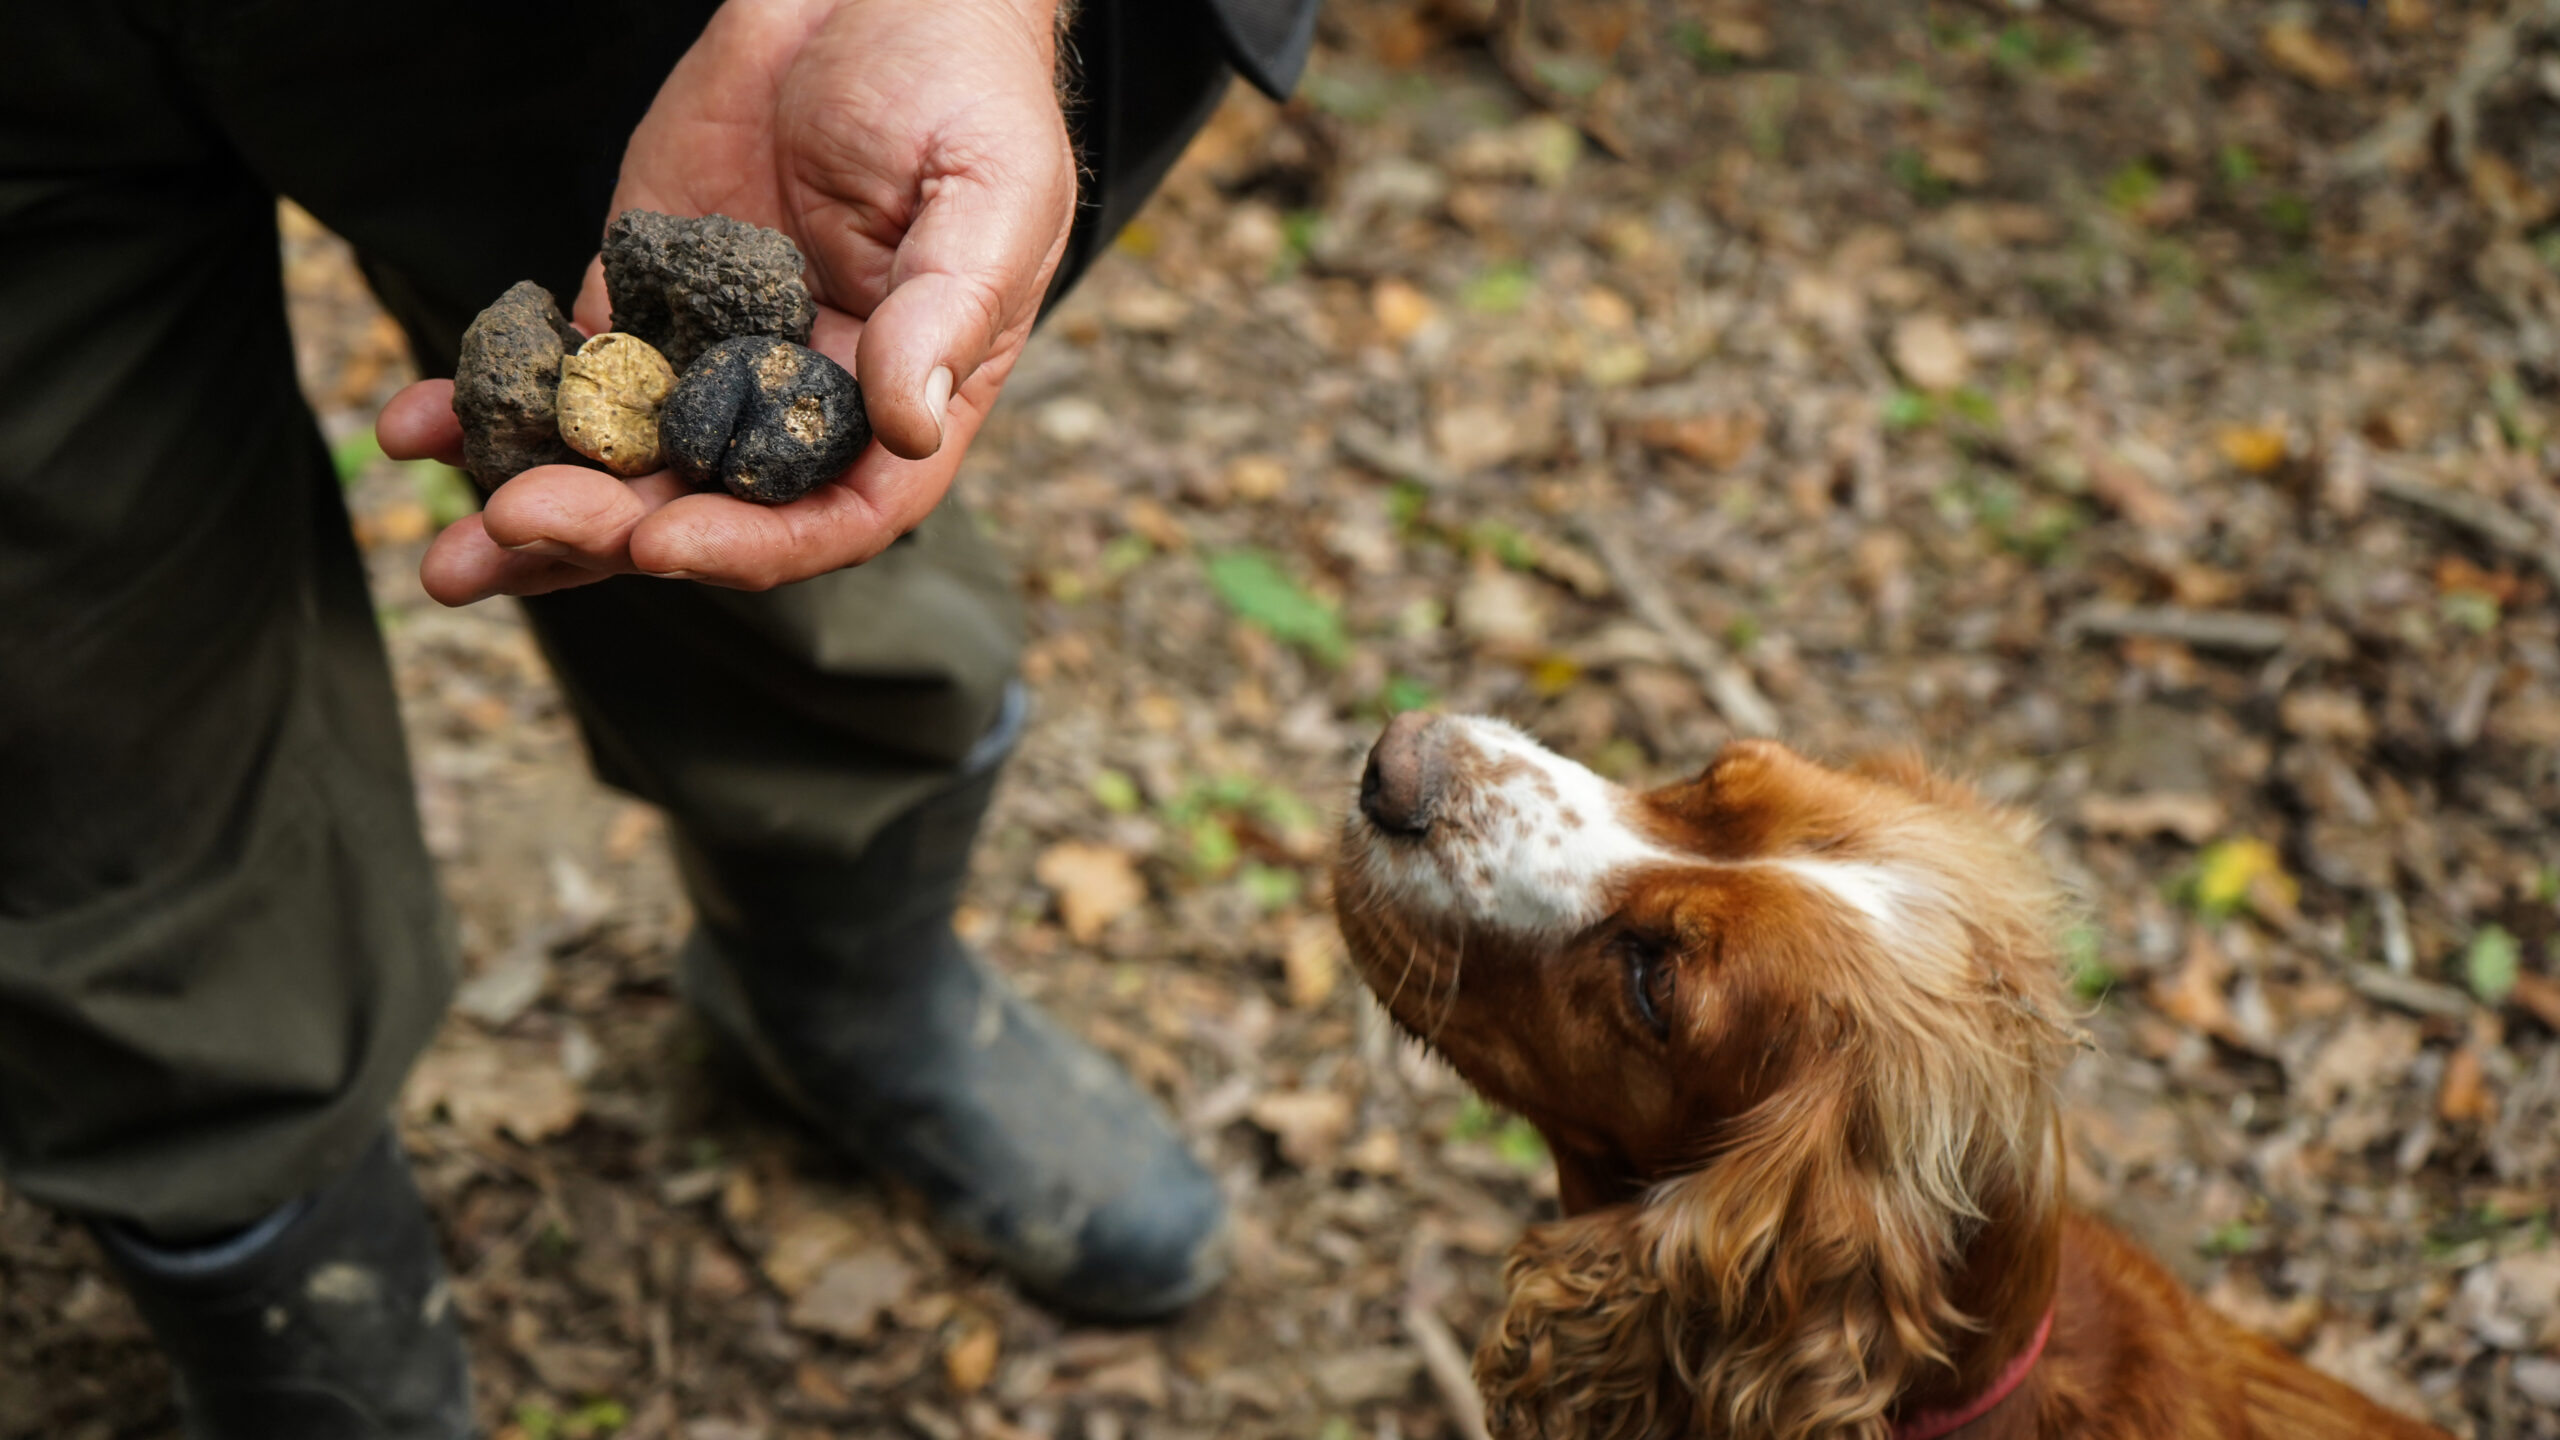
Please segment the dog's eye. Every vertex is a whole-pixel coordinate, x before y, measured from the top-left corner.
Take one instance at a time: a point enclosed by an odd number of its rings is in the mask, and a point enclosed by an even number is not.
[[[1625,972],[1631,1004],[1642,1023],[1658,1037],[1666,1039],[1674,989],[1675,969],[1669,949],[1651,937],[1631,934],[1622,938],[1617,946]]]

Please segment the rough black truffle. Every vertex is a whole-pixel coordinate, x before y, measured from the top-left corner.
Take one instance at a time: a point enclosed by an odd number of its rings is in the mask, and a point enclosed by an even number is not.
[[[816,311],[802,278],[803,259],[794,242],[779,232],[719,215],[685,218],[632,209],[615,217],[607,231],[602,257],[615,331],[634,334],[658,348],[681,374],[707,349],[724,339],[753,335],[776,336],[799,345],[808,341]]]
[[[460,342],[453,406],[464,433],[465,465],[483,491],[493,490],[524,470],[541,464],[578,463],[578,457],[562,439],[557,422],[556,397],[563,357],[583,343],[583,337],[563,318],[550,291],[530,279],[510,288],[467,327]]]
[[[857,381],[833,360],[806,347],[771,336],[746,336],[723,341],[701,354],[682,376],[658,417],[659,440],[667,463],[685,480],[702,487],[717,483],[739,498],[766,504],[791,502],[845,469],[870,440],[870,430]]]

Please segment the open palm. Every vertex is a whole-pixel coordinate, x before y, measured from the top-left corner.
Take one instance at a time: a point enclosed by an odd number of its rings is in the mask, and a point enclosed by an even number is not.
[[[684,215],[720,213],[783,230],[801,245],[819,310],[811,343],[857,373],[877,441],[843,477],[790,504],[773,508],[690,490],[667,473],[625,483],[596,470],[552,465],[524,472],[436,539],[421,568],[428,592],[447,604],[553,590],[635,571],[761,589],[870,559],[937,505],[1027,338],[1073,219],[1074,165],[1053,85],[1053,0],[729,0],[664,84],[626,150],[612,211],[637,207]],[[380,419],[383,448],[394,456],[455,456],[460,446],[447,382],[423,382],[395,397]],[[609,321],[600,267],[591,266],[575,317],[592,334]]]

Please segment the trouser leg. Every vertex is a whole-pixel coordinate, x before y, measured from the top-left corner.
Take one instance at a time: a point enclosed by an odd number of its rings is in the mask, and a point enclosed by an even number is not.
[[[177,53],[114,6],[12,7],[0,20],[0,291],[0,837],[0,1160],[13,1187],[39,1201],[184,1233],[243,1223],[349,1166],[372,1138],[451,985],[449,936],[423,849],[384,656],[324,445],[298,395],[283,314],[271,197],[194,101]]]

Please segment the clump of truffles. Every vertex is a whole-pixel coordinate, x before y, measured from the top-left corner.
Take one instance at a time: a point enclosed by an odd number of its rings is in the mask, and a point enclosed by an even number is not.
[[[463,428],[465,465],[483,491],[493,490],[522,471],[542,464],[575,463],[574,453],[562,439],[556,411],[556,397],[563,359],[583,339],[561,314],[550,291],[530,280],[514,285],[472,322],[462,335],[455,378],[454,411]]]
[[[677,378],[668,361],[644,339],[614,331],[594,336],[561,362],[557,399],[559,434],[570,447],[626,480],[650,473],[662,467],[658,425],[660,411]]]
[[[705,351],[685,372],[659,415],[658,431],[668,465],[697,487],[717,483],[738,498],[766,504],[788,503],[846,468],[870,440],[870,430],[857,381],[836,362],[817,352],[771,335],[727,339]]]
[[[802,345],[808,340],[817,310],[802,279],[803,259],[795,244],[780,232],[719,215],[685,219],[651,211],[628,210],[615,217],[608,229],[602,257],[615,331],[637,335],[660,350],[680,373],[689,369],[700,354],[725,339],[751,335],[775,336]]]

